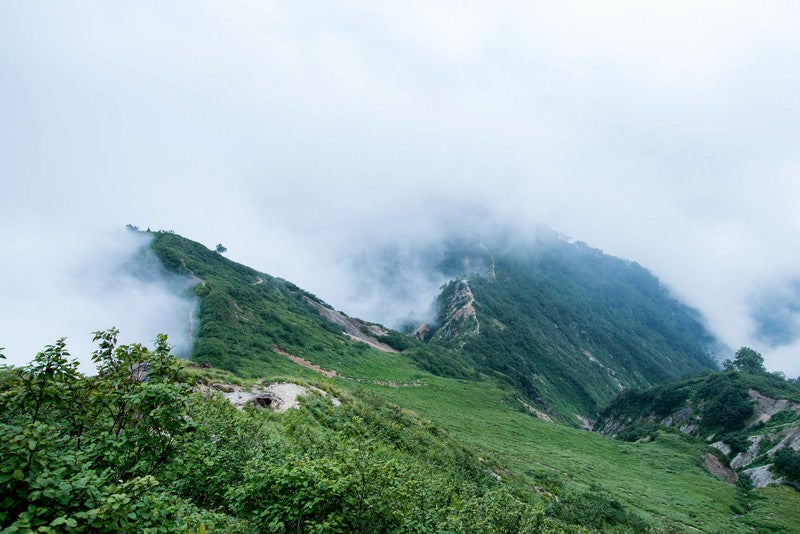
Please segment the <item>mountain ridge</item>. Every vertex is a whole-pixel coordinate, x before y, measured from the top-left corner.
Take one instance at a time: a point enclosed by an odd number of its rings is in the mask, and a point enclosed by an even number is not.
[[[607,255],[580,242],[572,244],[553,231],[542,231],[529,241],[509,234],[483,235],[478,239],[455,237],[444,241],[435,262],[421,258],[420,263],[451,279],[436,298],[437,319],[407,331],[408,336],[378,324],[345,315],[296,285],[232,262],[220,254],[171,233],[156,233],[151,247],[171,271],[186,273],[204,282],[194,289],[202,298],[194,358],[235,371],[248,361],[256,369],[259,359],[276,363],[274,346],[331,370],[336,362],[324,356],[335,347],[342,357],[363,349],[334,339],[339,335],[386,353],[399,351],[428,371],[452,377],[494,377],[508,382],[539,411],[567,423],[581,426],[595,418],[600,407],[625,388],[647,386],[716,367],[706,347],[715,341],[700,321],[698,313],[677,301],[655,277],[637,264]],[[396,268],[398,259],[388,256],[381,260]]]
[[[593,418],[599,408],[625,388],[652,385],[717,367],[709,351],[716,341],[701,321],[699,313],[678,301],[651,273],[637,264],[610,256],[581,242],[571,243],[552,231],[528,242],[503,235],[493,244],[485,238],[473,242],[463,238],[444,243],[448,249],[437,268],[455,278],[443,288],[437,300],[438,318],[417,328],[415,337],[460,351],[466,361],[480,372],[503,376],[541,410],[574,424],[586,417]]]
[[[172,360],[163,335],[152,352],[140,345],[114,347],[117,330],[96,333],[102,347],[94,354],[106,367],[94,378],[76,373],[61,340],[45,349],[28,368],[0,367],[3,460],[0,478],[7,510],[0,507],[0,525],[78,525],[79,518],[91,518],[92,526],[116,532],[138,520],[166,531],[312,531],[317,530],[431,532],[794,532],[800,519],[797,492],[777,482],[757,490],[717,478],[728,467],[722,451],[680,431],[656,430],[653,439],[622,440],[587,431],[604,391],[635,396],[648,377],[612,367],[620,362],[604,346],[625,318],[651,318],[624,332],[661,357],[706,339],[690,315],[662,314],[641,304],[665,291],[647,271],[569,242],[549,251],[466,245],[438,256],[454,281],[442,291],[442,322],[432,323],[427,341],[344,314],[294,284],[233,262],[218,252],[169,232],[153,234],[150,248],[168,270],[195,281],[189,290],[199,302],[192,362]],[[274,412],[271,384],[306,392],[295,409]],[[784,446],[773,461],[788,478],[795,459]],[[235,408],[223,393],[256,395],[253,406]],[[153,379],[130,381],[131,369],[149,369]],[[452,322],[453,337],[434,338],[449,316]],[[784,403],[762,387],[765,402],[775,410]],[[783,408],[765,423],[772,429],[787,416]],[[677,335],[648,338],[635,336],[660,330]],[[616,288],[634,279],[633,288],[613,298]],[[725,443],[750,451],[748,442],[729,438]],[[535,369],[530,391],[518,386]],[[581,254],[593,256],[600,264],[582,261]],[[670,393],[675,381],[656,386]],[[586,383],[594,376],[606,377],[604,383]],[[572,367],[554,375],[550,366]],[[675,367],[650,370],[679,372],[681,361]],[[87,490],[100,499],[81,500]],[[683,309],[669,300],[668,312]],[[105,501],[123,504],[107,511]],[[153,454],[139,458],[142,445]],[[42,480],[39,467],[53,475]],[[109,433],[107,424],[125,431]]]

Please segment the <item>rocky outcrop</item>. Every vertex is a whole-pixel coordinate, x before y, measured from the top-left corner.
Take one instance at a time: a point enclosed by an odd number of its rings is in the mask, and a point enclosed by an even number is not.
[[[331,399],[333,406],[340,406],[340,402],[337,398],[329,396],[324,390],[311,386],[304,386],[292,383],[279,382],[275,383],[258,384],[250,387],[244,387],[236,385],[215,383],[203,389],[209,392],[217,391],[235,406],[242,408],[248,405],[271,410],[278,412],[282,412],[299,406],[298,397],[305,395],[311,390]]]
[[[770,470],[771,464],[746,470],[742,472],[743,475],[749,477],[755,489],[762,488],[774,483],[780,483],[784,480],[781,478],[775,478]]]
[[[739,469],[753,462],[758,455],[760,450],[760,444],[766,436],[763,435],[760,435],[749,438],[751,444],[747,451],[739,452],[733,459],[730,464],[732,468]]]
[[[726,456],[730,456],[732,449],[729,445],[724,442],[720,441],[719,441],[712,443],[710,446],[719,450]]]
[[[770,456],[772,456],[784,447],[789,447],[796,451],[800,451],[800,427],[793,427],[786,430],[778,435],[781,439],[779,443],[766,452]]]
[[[518,397],[517,400],[532,414],[544,421],[552,423],[553,422],[552,418],[542,411],[536,408],[521,398]]]
[[[431,330],[428,324],[422,324],[416,329],[412,335],[413,338],[418,340],[423,341],[427,340],[429,336]]]
[[[455,286],[447,299],[443,322],[434,335],[435,338],[447,340],[462,336],[479,335],[480,327],[475,308],[475,299],[467,280],[454,281]]]
[[[665,426],[675,426],[682,427],[687,425],[687,420],[689,420],[695,410],[691,402],[689,402],[677,411],[664,418],[660,423]],[[694,420],[688,423],[690,425],[694,424]]]
[[[305,297],[306,302],[315,307],[322,317],[332,323],[337,324],[343,327],[345,335],[355,340],[362,342],[375,349],[385,352],[394,353],[398,351],[386,344],[376,339],[389,333],[378,325],[364,322],[358,319],[351,318],[331,308],[327,307],[312,299]]]
[[[755,406],[757,417],[752,424],[765,423],[769,421],[773,415],[787,408],[791,409],[796,413],[800,414],[800,406],[796,403],[792,403],[786,399],[775,399],[768,397],[751,388],[748,393],[750,398],[755,402]]]
[[[706,453],[703,457],[703,464],[709,471],[722,480],[730,484],[734,484],[738,481],[738,476],[735,471],[724,464],[718,457],[711,453]]]

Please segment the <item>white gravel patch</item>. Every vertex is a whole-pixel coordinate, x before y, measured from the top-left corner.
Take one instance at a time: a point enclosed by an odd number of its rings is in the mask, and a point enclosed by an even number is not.
[[[324,391],[313,386],[308,387],[293,383],[282,382],[268,384],[264,386],[254,386],[250,388],[244,388],[237,386],[231,386],[227,392],[223,390],[222,395],[237,407],[241,408],[248,404],[253,403],[254,399],[268,397],[271,401],[268,407],[277,412],[283,412],[289,409],[300,407],[298,398],[306,394],[311,389],[330,399],[334,406],[340,406],[341,402]]]

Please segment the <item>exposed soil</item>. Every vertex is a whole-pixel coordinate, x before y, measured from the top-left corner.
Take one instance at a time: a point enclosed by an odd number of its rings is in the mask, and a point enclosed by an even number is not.
[[[800,413],[800,405],[791,403],[786,399],[773,399],[764,395],[753,389],[749,389],[749,397],[756,402],[756,409],[758,416],[757,420],[752,423],[755,424],[762,422],[766,423],[775,414],[789,407],[797,413]]]
[[[321,316],[330,322],[344,327],[344,334],[353,339],[364,343],[373,348],[384,352],[395,353],[399,351],[380,341],[376,338],[388,334],[388,332],[377,325],[364,322],[358,319],[351,318],[331,308],[327,307],[305,296],[306,301],[317,309]]]
[[[552,423],[554,421],[548,415],[534,407],[520,398],[516,399],[531,413],[540,419],[544,421]]]
[[[281,349],[278,346],[274,345],[270,348],[275,352],[284,356],[296,363],[302,366],[315,371],[327,377],[333,377],[337,376],[337,372],[333,370],[326,370],[300,357],[291,354]]]
[[[714,475],[730,484],[735,484],[738,479],[738,475],[733,470],[728,467],[716,456],[711,453],[706,453],[703,457],[704,466]]]
[[[249,404],[254,404],[261,407],[268,407],[277,412],[282,412],[299,406],[298,397],[305,395],[311,389],[327,397],[329,396],[326,392],[314,387],[307,387],[292,383],[285,383],[281,382],[244,388],[227,384],[214,384],[213,388],[221,391],[222,395],[234,405],[241,408]],[[335,397],[331,397],[332,404],[338,407],[341,403]]]

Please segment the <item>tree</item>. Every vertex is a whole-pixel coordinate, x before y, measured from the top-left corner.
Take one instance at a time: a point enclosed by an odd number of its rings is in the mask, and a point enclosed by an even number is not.
[[[742,346],[735,354],[733,365],[738,371],[745,371],[753,373],[766,373],[763,356],[760,353],[749,347]]]
[[[774,471],[788,478],[793,481],[800,481],[800,452],[795,451],[790,447],[784,447],[777,452],[774,456]]]
[[[215,249],[217,253],[223,254],[224,253],[227,251],[227,248],[220,243],[221,244],[217,244],[216,249]]]

